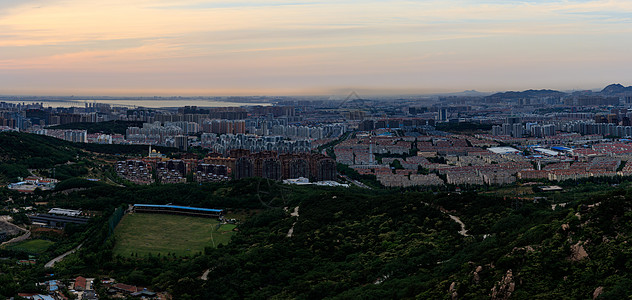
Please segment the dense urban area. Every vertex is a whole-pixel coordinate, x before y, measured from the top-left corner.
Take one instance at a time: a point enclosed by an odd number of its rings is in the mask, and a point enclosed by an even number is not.
[[[82,100],[71,108],[47,105],[66,98],[0,96],[0,297],[19,299],[192,299],[294,298],[545,299],[623,299],[632,293],[632,205],[632,87],[613,84],[598,91],[533,90],[484,94],[472,91],[448,95],[364,98],[354,92],[340,98],[292,97],[241,99],[242,107],[207,107],[186,105],[187,98],[172,99],[174,107],[156,108],[109,104],[103,99]]]

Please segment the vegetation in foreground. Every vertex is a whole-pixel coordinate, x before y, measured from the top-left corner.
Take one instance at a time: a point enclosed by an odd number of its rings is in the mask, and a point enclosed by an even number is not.
[[[56,243],[48,240],[36,239],[31,239],[27,240],[13,244],[7,246],[6,248],[10,250],[20,251],[32,254],[39,254],[44,252],[52,245]]]
[[[123,282],[170,292],[175,299],[252,299],[275,298],[320,299],[324,298],[485,299],[627,299],[632,293],[632,197],[630,182],[565,182],[563,192],[544,193],[516,187],[486,188],[486,192],[438,193],[398,190],[289,186],[252,179],[226,183],[159,185],[118,187],[106,184],[25,195],[0,189],[5,212],[42,201],[49,207],[78,208],[98,212],[88,225],[68,226],[61,235],[45,237],[55,244],[38,253],[36,265],[19,265],[15,260],[28,258],[29,253],[18,249],[0,249],[0,269],[0,296],[11,297],[20,292],[42,291],[34,284],[48,279],[47,274],[53,273],[57,279],[69,279],[79,275],[98,278],[111,277]],[[174,255],[128,256],[114,254],[118,241],[107,224],[115,209],[130,203],[174,204],[227,209],[244,217],[230,241],[187,256]],[[6,166],[27,165],[42,158],[52,159],[32,148],[19,152],[1,147],[0,153],[11,158],[2,162]],[[86,155],[86,164],[91,162],[90,155],[68,143],[50,141],[48,150],[62,152],[67,146],[73,155]],[[48,260],[83,243],[84,247],[49,270],[42,267]],[[467,236],[460,234],[461,227],[451,216],[461,218],[467,230]],[[22,212],[12,213],[14,220],[24,220]],[[208,280],[202,280],[200,276],[208,270]],[[296,207],[299,215],[291,215]]]

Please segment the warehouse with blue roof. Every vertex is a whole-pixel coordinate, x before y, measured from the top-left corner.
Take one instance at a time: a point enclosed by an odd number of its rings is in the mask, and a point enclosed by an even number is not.
[[[567,152],[572,150],[571,148],[559,146],[555,146],[551,147],[551,149],[562,152]]]

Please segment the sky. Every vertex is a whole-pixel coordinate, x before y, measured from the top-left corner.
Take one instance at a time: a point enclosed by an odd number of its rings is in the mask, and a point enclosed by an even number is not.
[[[247,0],[217,1],[191,0],[0,0],[0,94],[57,95],[193,95],[216,96],[241,95],[345,95],[354,90],[361,94],[419,94],[476,90],[485,92],[547,88],[563,90],[602,88],[611,83],[632,84],[632,0],[589,1],[583,0],[548,1],[456,0],[424,1],[323,0]]]

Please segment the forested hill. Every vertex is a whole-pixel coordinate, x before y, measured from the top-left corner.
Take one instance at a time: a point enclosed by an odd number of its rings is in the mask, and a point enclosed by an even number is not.
[[[130,155],[145,154],[148,150],[147,146],[139,145],[111,145],[80,143],[74,143],[46,136],[26,133],[14,132],[0,132],[0,181],[5,180],[15,180],[16,177],[24,177],[29,175],[28,169],[40,169],[51,168],[57,165],[69,162],[75,162],[80,159],[89,157],[89,152],[107,154],[121,154]],[[157,147],[153,147],[164,153],[170,153],[177,150],[173,148]]]
[[[29,165],[36,165],[38,162],[28,162],[29,159],[47,159],[53,162],[59,163],[68,161],[78,153],[78,148],[71,143],[65,141],[50,137],[32,134],[13,132],[4,132],[0,134],[0,161],[12,163],[17,162],[25,162]]]
[[[15,132],[4,132],[0,134],[0,181],[14,181],[18,177],[24,177],[30,174],[27,169],[31,169],[50,168],[58,164],[63,164],[70,161],[76,161],[81,150],[71,143],[51,137]]]
[[[528,90],[519,92],[513,91],[503,92],[490,95],[486,97],[486,99],[495,100],[512,100],[524,98],[543,97],[554,97],[558,98],[567,95],[566,93],[558,91],[542,89],[543,90]]]
[[[148,186],[116,191],[114,187],[99,187],[66,196],[60,194],[51,199],[56,205],[104,210],[109,206],[118,205],[131,197],[144,203],[163,203],[170,201],[176,204],[215,207],[265,208],[238,226],[238,231],[228,245],[207,249],[202,255],[186,260],[163,257],[127,258],[112,256],[109,244],[86,245],[85,259],[72,261],[71,271],[86,274],[108,274],[125,282],[170,291],[176,299],[321,299],[326,298],[349,299],[583,299],[601,291],[601,299],[625,299],[632,291],[632,201],[632,197],[622,190],[578,198],[553,211],[548,200],[515,202],[494,195],[442,193],[435,195],[431,193],[304,187],[276,186],[262,194],[258,192],[267,182],[252,179],[225,184]],[[460,225],[449,216],[460,217],[468,231],[462,236]],[[208,281],[199,278],[208,269]],[[57,273],[64,274],[69,270],[59,269]]]
[[[621,181],[616,185],[591,181],[566,185],[562,192],[545,192],[525,186],[484,187],[475,192],[426,192],[397,189],[366,189],[284,185],[278,182],[252,178],[224,183],[131,185],[126,186],[102,184],[64,192],[48,191],[27,195],[0,189],[0,204],[16,218],[24,214],[10,212],[23,206],[34,206],[42,212],[57,207],[95,212],[95,217],[83,227],[70,226],[59,236],[39,236],[55,244],[39,253],[36,266],[22,267],[15,262],[30,257],[24,252],[0,249],[0,257],[10,257],[14,260],[0,260],[0,298],[39,290],[34,283],[48,280],[47,274],[55,273],[55,279],[67,280],[78,277],[114,278],[119,282],[149,287],[156,291],[168,291],[176,299],[521,299],[628,299],[632,292],[632,192],[632,182]],[[125,257],[114,254],[115,238],[108,223],[116,207],[122,209],[133,203],[168,204],[224,209],[228,213],[242,216],[228,244],[180,257],[174,255]],[[63,163],[69,177],[79,168],[97,169],[94,152],[137,151],[133,146],[77,144],[46,137],[20,133],[1,133],[0,138],[0,172],[7,172],[7,166],[23,172],[29,167]],[[53,270],[42,268],[46,261],[83,243],[82,248],[55,266]],[[36,202],[47,203],[47,207],[35,206]],[[7,201],[9,193],[15,202]],[[57,175],[65,168],[57,167]],[[206,280],[200,279],[208,271]]]
[[[531,203],[514,210],[503,199],[472,194],[435,196],[417,193],[379,196],[328,193],[300,202],[299,217],[292,217],[280,210],[271,210],[242,226],[242,232],[227,247],[211,252],[208,267],[212,269],[208,282],[198,282],[203,293],[194,295],[206,298],[288,298],[311,299],[333,298],[348,299],[487,299],[582,299],[601,294],[600,299],[625,299],[632,291],[632,226],[631,197],[622,191],[605,196],[581,201],[571,208],[552,211],[548,205]],[[423,205],[422,200],[450,206],[472,229],[472,236],[465,237],[458,234],[459,226],[434,207]],[[296,221],[292,237],[287,237],[287,231]]]

